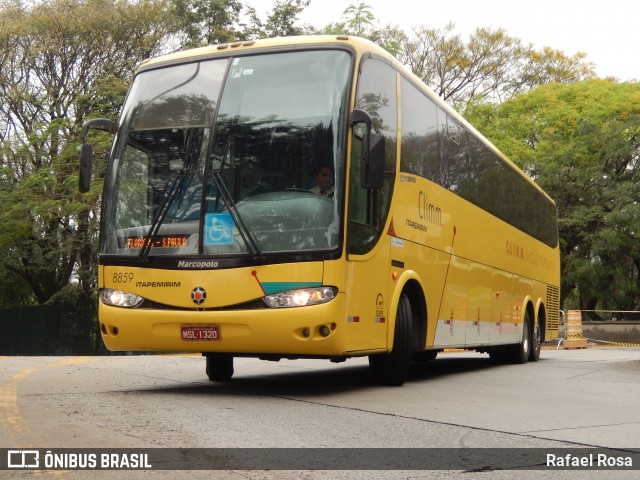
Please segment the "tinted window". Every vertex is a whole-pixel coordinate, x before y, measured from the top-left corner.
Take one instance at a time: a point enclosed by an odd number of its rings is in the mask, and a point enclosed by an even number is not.
[[[411,172],[426,178],[440,178],[440,155],[439,150],[437,108],[435,104],[405,79],[402,79],[402,125],[401,170]]]
[[[402,84],[402,124],[401,171],[421,176],[435,182],[497,217],[552,247],[557,245],[556,209],[552,202],[515,169],[490,149],[487,145],[439,108],[422,92],[404,78]]]

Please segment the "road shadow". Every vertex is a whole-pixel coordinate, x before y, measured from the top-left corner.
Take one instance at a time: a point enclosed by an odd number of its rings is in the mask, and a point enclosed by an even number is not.
[[[151,393],[207,394],[218,395],[257,395],[313,397],[358,391],[378,389],[394,389],[399,387],[380,386],[375,380],[367,364],[349,365],[347,360],[346,364],[321,366],[313,369],[301,368],[286,372],[281,368],[274,369],[272,373],[266,373],[247,375],[242,373],[242,367],[236,369],[236,375],[228,382],[209,382],[204,373],[204,362],[202,383],[193,383],[180,386],[164,387],[160,386],[139,391]],[[405,385],[437,381],[441,379],[451,379],[474,372],[505,368],[513,368],[518,366],[500,365],[495,364],[486,355],[452,356],[445,354],[432,361],[412,364],[409,376]]]

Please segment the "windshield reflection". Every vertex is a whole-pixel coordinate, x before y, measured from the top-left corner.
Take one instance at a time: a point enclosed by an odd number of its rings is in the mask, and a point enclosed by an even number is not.
[[[334,193],[341,191],[344,156],[345,113],[351,58],[345,51],[313,51],[242,57],[175,66],[143,72],[136,78],[124,110],[106,188],[105,217],[102,253],[124,255],[200,255],[251,254],[337,248],[340,218],[338,200]],[[317,175],[320,170],[330,173],[331,192],[317,190]]]

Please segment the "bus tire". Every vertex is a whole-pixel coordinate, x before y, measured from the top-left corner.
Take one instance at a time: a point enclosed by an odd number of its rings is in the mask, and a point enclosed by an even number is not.
[[[535,322],[533,326],[531,347],[531,351],[529,357],[529,361],[537,362],[540,358],[542,339],[542,335],[543,331],[540,322]]]
[[[522,340],[517,344],[511,345],[507,347],[507,360],[513,364],[526,364],[531,353],[532,337],[531,320],[529,312],[527,311],[524,319]]]
[[[401,386],[406,380],[408,376],[413,354],[413,322],[411,305],[408,297],[403,292],[399,301],[394,332],[393,346],[391,352],[385,354],[369,355],[369,365],[375,379],[379,384],[391,386]]]
[[[225,382],[229,382],[234,373],[233,356],[228,354],[215,354],[210,353],[205,354],[206,360],[206,374],[210,381]]]

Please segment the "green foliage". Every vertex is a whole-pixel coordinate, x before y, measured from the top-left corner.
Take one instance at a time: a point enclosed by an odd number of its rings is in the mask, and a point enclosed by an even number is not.
[[[134,4],[123,0],[47,0],[36,4],[15,2],[3,4],[0,8],[0,135],[0,222],[3,227],[0,231],[0,291],[27,284],[37,302],[44,303],[73,281],[89,296],[95,284],[96,272],[95,262],[100,182],[95,182],[93,191],[87,196],[79,195],[77,171],[80,127],[89,116],[103,115],[115,118],[134,70],[141,60],[158,52],[161,40],[172,33],[173,26],[165,22],[166,3],[162,1],[142,1]],[[103,139],[97,150],[95,172],[100,177],[105,167],[109,142]]]
[[[308,28],[295,26],[299,16],[310,3],[311,0],[277,0],[274,5],[272,12],[268,17],[265,31],[266,37],[280,37],[301,35],[309,32]]]
[[[455,33],[455,23],[449,23],[442,28],[420,25],[407,32],[396,26],[391,25],[379,26],[372,8],[364,2],[350,4],[344,11],[340,20],[325,27],[323,32],[329,34],[344,34],[364,37],[380,45],[406,65],[438,95],[459,109],[464,109],[467,104],[485,101],[499,102],[538,86],[555,82],[570,83],[595,77],[594,65],[585,61],[586,55],[580,52],[570,56],[561,51],[547,47],[538,50],[507,34],[504,29],[477,28],[466,42],[460,35]]]
[[[271,11],[267,15],[266,22],[263,22],[253,7],[247,7],[247,15],[249,22],[241,25],[242,29],[238,35],[238,39],[247,40],[263,38],[281,37],[303,35],[316,33],[315,29],[308,25],[298,25],[299,17],[302,12],[309,6],[311,0],[275,0]]]
[[[0,281],[0,309],[34,305],[36,303],[30,287],[21,277],[12,272],[6,271],[3,275],[2,281]]]
[[[343,12],[339,20],[326,26],[322,29],[321,33],[331,35],[351,35],[366,38],[370,40],[384,48],[393,55],[399,57],[402,52],[401,41],[407,37],[402,30],[397,26],[387,25],[381,28],[377,26],[376,18],[371,6],[361,1],[358,4],[352,3],[347,6]]]
[[[345,26],[350,33],[357,36],[366,36],[372,29],[374,25],[373,22],[375,18],[371,6],[363,2],[359,2],[358,4],[351,4],[344,10],[343,15],[346,19]]]
[[[236,0],[172,0],[173,6],[173,12],[176,16],[180,33],[182,48],[191,48],[229,42],[239,38],[239,32],[237,28],[243,4]]]
[[[555,200],[558,206],[562,262],[562,298],[573,296],[581,309],[640,309],[640,134],[640,83],[617,83],[600,79],[568,84],[553,84],[541,87],[498,105],[472,105],[467,111],[467,117],[500,148],[536,180]]]
[[[439,95],[459,109],[464,109],[467,104],[484,101],[499,102],[541,85],[557,82],[570,83],[595,77],[594,65],[584,61],[586,55],[581,52],[569,57],[561,51],[546,47],[538,51],[531,45],[523,44],[521,40],[510,36],[502,29],[477,28],[466,42],[454,31],[455,25],[450,23],[441,29],[424,26],[415,27],[412,33],[399,38],[401,52],[398,58]]]

